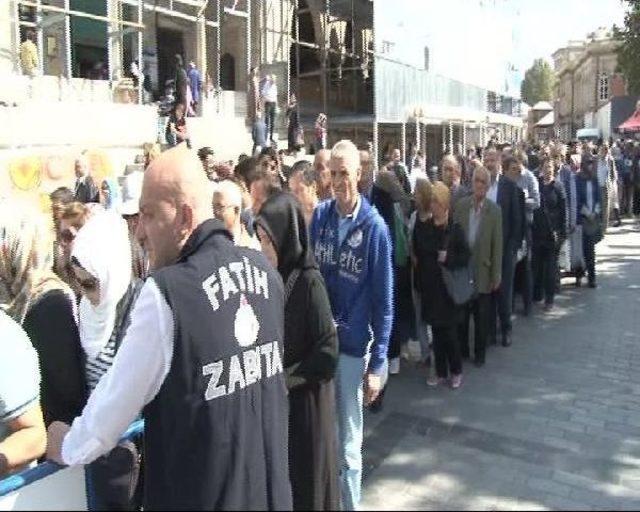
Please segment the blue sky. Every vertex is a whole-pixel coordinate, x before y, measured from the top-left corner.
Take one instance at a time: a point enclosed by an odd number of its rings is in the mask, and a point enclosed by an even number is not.
[[[621,0],[377,0],[375,5],[376,13],[376,39],[395,41],[394,58],[422,66],[424,59],[424,46],[430,46],[431,71],[496,90],[504,91],[506,83],[510,81],[509,94],[517,93],[519,79],[536,58],[542,57],[551,60],[551,54],[570,40],[581,39],[599,27],[623,23],[624,6]],[[517,70],[508,76],[506,70],[511,66]]]

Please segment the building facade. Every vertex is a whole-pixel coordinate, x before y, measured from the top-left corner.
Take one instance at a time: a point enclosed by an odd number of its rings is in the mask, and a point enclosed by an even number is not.
[[[596,113],[614,96],[621,80],[620,76],[616,74],[618,42],[613,39],[610,32],[600,29],[582,41],[573,41],[553,54],[554,64],[557,77],[555,116],[557,132],[565,140],[574,137],[578,129],[590,127],[594,127]]]

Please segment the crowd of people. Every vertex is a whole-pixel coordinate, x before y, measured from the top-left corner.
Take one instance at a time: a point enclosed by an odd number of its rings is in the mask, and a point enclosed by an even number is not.
[[[192,509],[357,510],[361,498],[364,410],[381,411],[390,376],[400,373],[402,354],[415,353],[427,387],[461,388],[467,359],[482,368],[492,345],[511,346],[516,296],[522,295],[523,315],[530,315],[536,303],[551,311],[564,274],[572,274],[578,287],[586,274],[590,288],[597,287],[595,249],[612,219],[617,225],[624,215],[640,216],[640,149],[632,144],[547,144],[536,147],[493,143],[461,155],[445,154],[435,172],[425,170],[425,158],[416,151],[405,164],[401,150],[391,149],[378,169],[370,151],[344,140],[288,167],[274,147],[265,147],[254,157],[243,154],[236,164],[217,161],[210,147],[194,152],[183,143],[164,152],[151,144],[118,181],[95,182],[84,154],[77,159],[75,190],[60,188],[51,194],[50,212],[9,199],[0,204],[0,330],[5,356],[0,357],[0,475],[7,474],[44,455],[63,465],[87,465],[97,509]],[[127,428],[139,416],[145,419],[144,444],[119,441]],[[271,125],[273,107],[265,105]]]

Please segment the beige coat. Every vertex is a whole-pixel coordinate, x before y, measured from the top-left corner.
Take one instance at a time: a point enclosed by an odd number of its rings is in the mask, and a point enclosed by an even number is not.
[[[489,294],[495,286],[501,282],[502,257],[503,249],[502,220],[502,214],[499,206],[485,198],[475,243],[471,248],[476,284],[476,291],[480,294]],[[474,207],[473,196],[462,198],[457,204],[454,216],[455,221],[461,225],[468,240],[470,224],[470,212]]]

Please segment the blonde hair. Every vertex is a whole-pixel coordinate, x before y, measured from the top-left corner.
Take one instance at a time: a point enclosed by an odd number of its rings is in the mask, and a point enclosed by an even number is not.
[[[425,211],[429,210],[433,194],[433,190],[432,183],[428,179],[420,178],[416,181],[414,196],[416,204],[420,204],[421,208]]]
[[[450,202],[451,194],[449,189],[442,181],[436,181],[432,186],[432,196],[431,200],[436,202],[443,207],[447,209],[451,208],[450,207]]]
[[[47,292],[56,289],[61,289],[72,293],[59,277],[53,273],[54,253],[54,242],[53,219],[32,205],[13,199],[0,206],[0,305],[17,323],[22,323],[31,305]]]
[[[484,176],[487,180],[487,184],[491,184],[491,174],[488,169],[487,170],[484,166],[480,165],[481,166],[478,166],[474,169],[473,178],[475,180],[476,175],[480,174]]]

